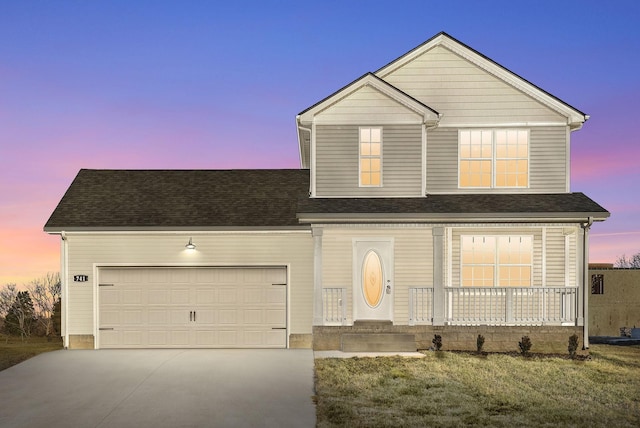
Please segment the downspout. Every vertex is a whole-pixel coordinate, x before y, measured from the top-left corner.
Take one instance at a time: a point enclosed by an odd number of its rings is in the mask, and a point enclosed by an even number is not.
[[[61,272],[60,276],[61,284],[61,326],[63,341],[63,348],[68,349],[69,345],[68,322],[68,316],[69,312],[68,307],[69,298],[68,285],[68,243],[65,231],[62,231],[60,235],[61,237]]]
[[[434,123],[432,125],[428,125],[426,121],[423,122],[422,131],[423,129],[423,153],[422,157],[423,177],[424,181],[422,191],[422,196],[427,197],[427,173],[428,175],[427,166],[427,159],[428,135],[428,131],[436,129],[439,125],[439,122],[442,117],[442,114],[438,113],[438,120]]]
[[[589,241],[588,237],[590,228],[593,223],[593,217],[589,216],[586,223],[582,223],[581,226],[583,230],[583,318],[584,316],[583,325],[583,349],[585,350],[589,348],[589,323],[588,300],[590,292],[588,277],[589,255]]]

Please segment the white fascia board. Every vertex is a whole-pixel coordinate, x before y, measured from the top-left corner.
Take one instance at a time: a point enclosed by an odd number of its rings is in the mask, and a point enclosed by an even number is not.
[[[429,214],[395,214],[381,214],[377,215],[371,214],[320,214],[298,215],[300,223],[394,223],[409,223],[414,222],[421,223],[425,222],[432,223],[451,223],[462,222],[467,223],[471,222],[490,223],[584,223],[590,216],[595,221],[603,221],[608,217],[593,213],[564,213],[556,216],[550,215],[538,215],[532,214],[528,217],[524,212],[512,215],[480,214],[439,214],[435,215]]]
[[[404,56],[382,68],[374,74],[383,79],[388,75],[412,60],[437,46],[442,46],[461,57],[469,61],[480,68],[502,80],[506,83],[568,118],[566,123],[573,129],[579,129],[590,116],[581,112],[551,95],[485,56],[445,34],[440,34],[428,42],[411,51]]]

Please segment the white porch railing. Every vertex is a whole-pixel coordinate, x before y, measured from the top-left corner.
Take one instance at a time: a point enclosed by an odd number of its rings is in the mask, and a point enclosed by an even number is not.
[[[324,325],[342,325],[346,319],[346,288],[323,288],[323,317]]]
[[[450,287],[445,289],[445,314],[446,320],[449,324],[460,325],[486,324],[493,325],[525,325],[558,324],[574,322],[576,317],[576,309],[577,287],[515,287],[493,288]]]
[[[485,288],[475,287],[444,287],[445,323],[452,325],[532,325],[574,323],[576,319],[576,311],[577,287],[507,287],[499,288],[489,287]],[[409,325],[431,324],[433,319],[433,306],[438,303],[433,301],[433,288],[417,288],[409,288]]]
[[[424,324],[431,324],[433,319],[433,308],[434,304],[433,299],[433,288],[428,288],[414,287],[409,289],[409,325]]]

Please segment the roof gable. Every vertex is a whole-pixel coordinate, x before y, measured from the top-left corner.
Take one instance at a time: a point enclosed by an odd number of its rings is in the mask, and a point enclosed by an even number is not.
[[[442,47],[471,63],[541,104],[565,117],[569,126],[575,129],[580,128],[589,116],[540,88],[530,82],[444,32],[441,32],[427,41],[379,69],[374,74],[384,80],[400,69],[426,53],[438,47]]]
[[[299,150],[302,168],[310,168],[310,154],[311,124],[320,122],[329,123],[371,123],[372,119],[382,124],[395,114],[394,122],[399,123],[407,123],[407,121],[432,125],[437,123],[440,117],[439,113],[423,103],[371,73],[367,73],[334,93],[298,114],[297,119]],[[350,110],[351,114],[344,114],[346,110]],[[358,109],[359,105],[367,109]]]
[[[373,90],[369,92],[378,94],[378,101],[381,105],[386,100],[386,104],[379,106],[383,108],[393,104],[400,106],[404,109],[411,112],[421,118],[422,122],[437,122],[440,114],[428,106],[371,73],[367,73],[314,105],[301,112],[298,116],[299,122],[303,124],[310,124],[314,117],[324,113],[333,108],[334,109],[346,100],[353,99],[354,95],[369,88]]]

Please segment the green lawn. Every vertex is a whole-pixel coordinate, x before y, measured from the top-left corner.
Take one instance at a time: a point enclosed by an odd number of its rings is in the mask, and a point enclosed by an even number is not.
[[[532,358],[495,354],[480,356],[472,354],[441,352],[428,352],[424,359],[405,359],[398,357],[335,359],[319,359],[315,360],[317,413],[318,427],[454,427],[467,426],[490,427],[636,427],[640,426],[640,346],[622,347],[602,345],[592,345],[590,361],[575,361],[559,358]]]
[[[0,333],[0,371],[12,366],[41,353],[56,350],[62,349],[62,341],[60,337],[53,337],[50,341],[45,337],[30,337],[22,341],[20,337],[8,336]]]

